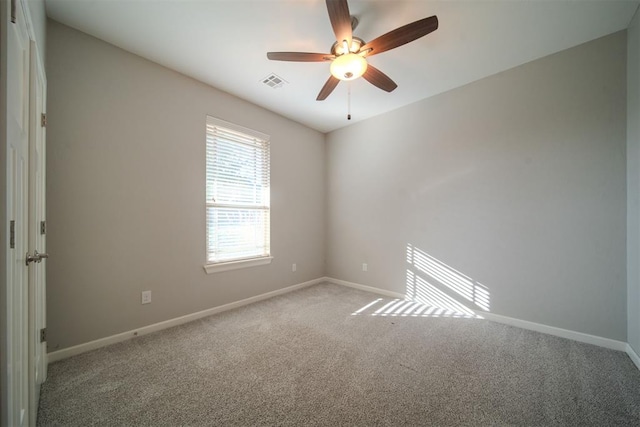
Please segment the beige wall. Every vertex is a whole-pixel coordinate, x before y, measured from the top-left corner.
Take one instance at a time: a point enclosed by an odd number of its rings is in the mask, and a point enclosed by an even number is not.
[[[432,299],[453,300],[478,310],[478,300],[464,298],[466,287],[477,295],[486,287],[490,296],[490,312],[626,342],[625,203],[626,68],[626,32],[620,32],[530,63],[329,134],[327,138],[327,180],[328,225],[327,274],[332,277],[399,292],[411,291]],[[448,272],[450,287],[426,273],[430,268]],[[368,263],[368,272],[362,272],[362,263]],[[407,248],[415,258],[407,261]]]
[[[640,355],[640,13],[637,12],[628,30],[627,75],[627,210],[627,270],[628,292],[627,298],[628,328],[628,344]]]
[[[51,257],[47,267],[49,352],[296,284],[323,276],[325,269],[324,254],[325,158],[324,135],[282,117],[55,22],[49,21],[47,63],[49,89],[48,166],[48,249]],[[203,269],[205,249],[205,118],[207,114],[271,135],[272,253],[275,257],[271,265],[206,275]],[[152,290],[153,302],[144,306],[139,303],[141,290]],[[290,264],[297,263],[297,272],[293,273]]]

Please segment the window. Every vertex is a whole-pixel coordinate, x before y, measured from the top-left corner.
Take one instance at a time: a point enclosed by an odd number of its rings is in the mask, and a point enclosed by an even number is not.
[[[270,157],[269,136],[264,134],[207,116],[206,127],[206,262],[205,269],[208,273],[255,265],[265,264],[271,262],[270,249]]]

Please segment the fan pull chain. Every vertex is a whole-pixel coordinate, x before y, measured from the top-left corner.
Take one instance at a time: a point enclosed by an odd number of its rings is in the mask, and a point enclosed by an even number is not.
[[[348,85],[348,110],[347,119],[350,120],[351,120],[351,83],[349,80],[347,87]]]

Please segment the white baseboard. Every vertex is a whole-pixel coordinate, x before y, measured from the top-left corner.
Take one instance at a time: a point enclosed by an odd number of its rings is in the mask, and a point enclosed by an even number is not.
[[[640,369],[640,357],[628,343],[626,346],[626,352],[637,368]]]
[[[107,337],[48,353],[48,363],[52,363],[63,359],[106,346],[165,329],[186,323],[218,313],[241,307],[250,304],[267,299],[313,285],[325,282],[326,278],[323,277],[266,293],[230,303],[179,317]]]
[[[324,280],[331,283],[348,287],[373,293],[394,298],[405,299],[405,294],[400,293],[391,291],[369,286],[356,283],[333,278],[329,277],[325,277]]]
[[[495,314],[477,310],[475,312],[478,316],[488,320],[521,328],[577,341],[615,350],[624,351],[632,351],[626,342],[619,341],[592,335],[523,320]],[[366,291],[394,298],[405,298],[405,295],[395,292],[356,283],[336,279],[329,277],[325,277],[326,281],[332,283]],[[634,363],[639,366],[640,359],[635,358]]]
[[[509,317],[481,311],[476,311],[476,314],[488,320],[521,328],[577,341],[619,351],[625,351],[627,348],[627,343],[625,342],[565,329]]]

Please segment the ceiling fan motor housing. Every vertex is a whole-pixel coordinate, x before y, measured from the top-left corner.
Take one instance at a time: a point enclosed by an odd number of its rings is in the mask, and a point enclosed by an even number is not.
[[[350,45],[346,51],[345,47],[345,43],[343,41],[334,43],[331,48],[331,54],[338,56],[349,53],[358,53],[361,47],[365,44],[364,40],[357,37],[352,37],[351,47]]]

